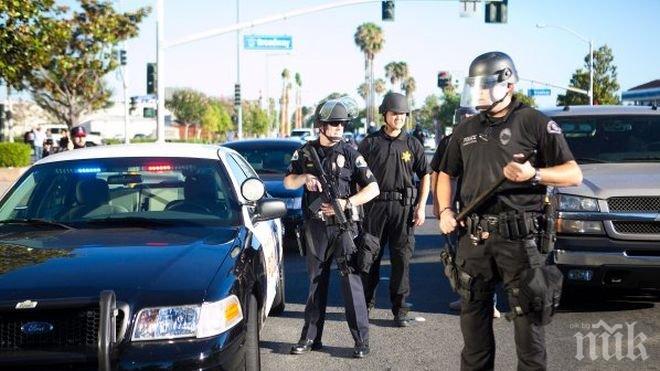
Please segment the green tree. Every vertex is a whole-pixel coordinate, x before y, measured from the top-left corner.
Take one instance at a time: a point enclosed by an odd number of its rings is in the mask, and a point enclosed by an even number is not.
[[[433,131],[437,122],[439,117],[440,107],[440,99],[435,95],[430,95],[425,98],[423,106],[418,110],[416,116],[418,124],[419,123],[425,128]]]
[[[260,107],[258,103],[253,103],[245,102],[243,108],[245,113],[244,120],[244,129],[247,134],[251,136],[264,136],[268,135],[269,127],[269,118],[267,112]]]
[[[170,99],[165,102],[165,106],[173,112],[177,119],[185,125],[186,131],[185,129],[184,139],[188,140],[188,129],[190,125],[198,126],[202,123],[202,119],[207,109],[208,99],[203,93],[190,89],[177,89],[172,95],[171,99]]]
[[[453,122],[454,114],[456,110],[460,105],[460,95],[454,92],[445,92],[440,107],[438,117],[440,125],[444,128],[452,126]]]
[[[234,128],[231,117],[223,105],[219,101],[212,100],[206,105],[206,109],[201,120],[201,127],[207,132],[207,139],[212,139],[216,134],[222,137],[226,137],[226,133]]]
[[[620,104],[620,99],[617,92],[620,88],[617,78],[617,68],[614,62],[613,50],[606,45],[604,45],[594,51],[594,63],[593,84],[594,92],[593,101],[595,105],[616,104]],[[589,54],[584,59],[585,67],[577,69],[573,74],[569,84],[570,86],[586,90],[589,90]],[[557,105],[563,106],[568,105],[583,105],[588,104],[589,98],[585,95],[567,90],[566,94],[558,95],[557,100]]]
[[[373,61],[376,54],[380,52],[384,43],[383,33],[380,27],[373,23],[364,23],[358,27],[354,36],[354,42],[360,49],[363,52],[365,60],[365,81],[369,87],[369,92],[367,100],[367,121],[373,121],[375,114],[374,84]]]
[[[110,105],[111,92],[104,82],[104,77],[118,67],[116,47],[119,43],[138,34],[138,25],[149,12],[149,8],[141,8],[133,12],[120,13],[114,10],[111,2],[96,0],[80,0],[80,10],[52,21],[57,22],[58,26],[53,26],[56,32],[53,38],[60,36],[49,45],[49,55],[45,62],[34,66],[33,70],[24,79],[24,87],[32,93],[35,103],[64,123],[70,126],[77,124],[82,115]]]
[[[514,92],[514,97],[520,102],[531,107],[537,107],[537,103],[536,103],[534,98],[527,95],[521,90]]]
[[[0,80],[4,81],[6,85],[17,90],[23,90],[25,86],[25,81],[32,73],[48,63],[52,57],[55,49],[59,49],[64,41],[70,37],[70,29],[58,18],[67,11],[67,7],[57,7],[54,0],[9,1],[0,1]]]
[[[365,82],[364,82],[357,88],[357,92],[360,97],[362,97],[367,103],[367,99],[369,94],[369,85]]]

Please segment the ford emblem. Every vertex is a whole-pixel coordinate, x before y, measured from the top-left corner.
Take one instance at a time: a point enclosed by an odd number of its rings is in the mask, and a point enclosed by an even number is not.
[[[54,326],[52,324],[45,322],[28,322],[21,326],[21,332],[27,335],[36,335],[45,334],[53,330]]]

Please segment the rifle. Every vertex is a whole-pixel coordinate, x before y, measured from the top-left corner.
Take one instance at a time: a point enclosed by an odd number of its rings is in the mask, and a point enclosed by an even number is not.
[[[459,213],[455,219],[458,222],[465,219],[469,215],[473,213],[482,203],[492,196],[492,194],[506,181],[506,177],[502,173],[499,178],[486,190],[480,194],[468,205]],[[529,160],[530,157],[538,152],[536,150],[532,150],[531,152],[523,157],[518,159],[514,158],[514,162],[515,161],[522,164]]]
[[[341,243],[342,250],[337,258],[337,265],[342,275],[348,275],[351,271],[349,262],[353,254],[357,249],[351,231],[351,224],[339,202],[339,193],[335,185],[331,182],[322,165],[315,148],[310,143],[308,150],[312,163],[319,174],[318,179],[321,184],[322,190],[322,198],[327,202],[331,204],[335,214],[334,215],[340,230],[340,235],[336,243]]]

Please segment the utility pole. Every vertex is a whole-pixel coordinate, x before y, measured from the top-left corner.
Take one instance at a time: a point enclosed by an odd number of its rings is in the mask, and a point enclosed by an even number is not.
[[[157,88],[157,143],[165,143],[164,116],[165,102],[165,83],[163,78],[165,70],[164,67],[164,51],[165,47],[164,42],[164,0],[157,0],[156,13],[157,11],[157,73],[158,77]]]
[[[240,75],[240,29],[236,31],[236,43],[237,65],[237,80],[236,84],[238,92],[239,99],[235,99],[235,106],[237,122],[237,137],[239,140],[243,138],[242,115],[242,107],[240,97],[241,82]],[[240,21],[240,10],[239,1],[241,0],[236,0],[236,23],[238,24]]]

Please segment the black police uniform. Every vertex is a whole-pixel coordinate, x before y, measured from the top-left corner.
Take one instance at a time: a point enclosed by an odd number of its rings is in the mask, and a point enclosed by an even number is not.
[[[372,170],[378,182],[381,194],[365,206],[364,232],[377,237],[380,241],[380,250],[368,274],[363,276],[367,303],[371,308],[375,303],[375,292],[380,279],[380,264],[384,251],[383,246],[387,244],[390,250],[391,270],[390,285],[389,289],[393,315],[404,316],[407,312],[406,299],[410,292],[409,275],[409,262],[414,249],[414,230],[412,222],[417,193],[413,178],[415,174],[420,178],[428,174],[429,170],[422,144],[415,138],[402,131],[398,137],[389,137],[382,128],[377,132],[369,135],[360,144],[358,148]]]
[[[323,194],[305,189],[303,196],[304,222],[304,231],[307,244],[306,260],[310,281],[309,292],[305,309],[305,321],[301,335],[301,341],[312,340],[320,346],[325,318],[330,271],[333,257],[337,258],[341,251],[341,246],[336,246],[340,232],[338,226],[331,221],[333,217],[328,218],[324,221],[308,207]],[[305,146],[311,146],[318,154],[325,172],[336,186],[341,198],[347,198],[356,193],[357,186],[365,187],[376,180],[362,157],[355,149],[342,141],[330,147],[324,147],[316,140],[307,144],[294,153],[287,174],[301,174],[306,173],[318,176],[312,161],[305,152]],[[356,345],[368,344],[368,316],[360,274],[352,273],[341,276],[342,292],[344,297],[347,322]],[[357,235],[357,226],[353,225],[354,235]]]
[[[499,221],[499,225],[492,229],[484,241],[474,242],[470,234],[464,229],[459,230],[459,245],[456,258],[459,269],[473,277],[470,286],[464,293],[461,314],[461,328],[464,340],[464,346],[461,357],[461,368],[465,370],[494,369],[495,345],[492,324],[493,293],[495,284],[502,281],[509,296],[509,303],[517,299],[511,295],[519,288],[521,273],[530,267],[530,261],[540,258],[532,232],[515,234],[511,229],[500,229],[503,220],[510,220],[512,214],[532,219],[542,211],[546,188],[542,185],[534,185],[530,182],[520,183],[505,182],[501,188],[477,210],[476,214],[483,220]],[[539,151],[529,161],[536,167],[551,167],[573,160],[573,156],[557,124],[538,111],[522,104],[514,99],[506,116],[494,122],[483,113],[472,117],[456,128],[441,164],[442,171],[453,177],[461,177],[463,181],[460,191],[461,204],[466,205],[495,182],[502,173],[502,168],[518,153],[528,154],[535,150]],[[519,370],[537,370],[546,368],[546,353],[543,327],[534,325],[527,316],[514,317],[515,335]]]

